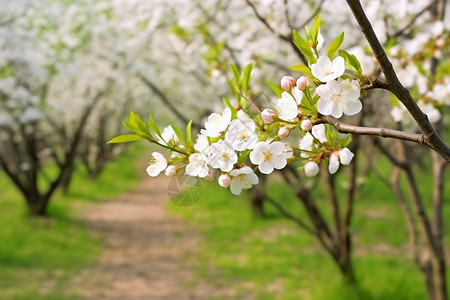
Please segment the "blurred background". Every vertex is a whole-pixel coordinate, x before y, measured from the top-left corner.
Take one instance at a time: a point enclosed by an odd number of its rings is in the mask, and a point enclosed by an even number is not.
[[[308,179],[299,173],[294,184],[278,173],[266,179],[258,189],[236,197],[213,183],[201,181],[201,194],[194,205],[185,208],[174,204],[183,193],[173,196],[169,178],[149,179],[144,171],[150,155],[156,148],[143,142],[134,144],[105,144],[114,137],[127,132],[121,124],[132,110],[145,119],[151,111],[160,129],[172,122],[183,127],[192,118],[197,133],[210,113],[223,110],[223,96],[235,104],[226,79],[232,76],[229,63],[241,68],[250,63],[255,64],[250,87],[256,103],[261,108],[272,106],[277,97],[272,88],[284,75],[301,76],[288,67],[306,61],[292,43],[292,29],[302,32],[305,25],[312,26],[316,14],[321,16],[324,50],[344,30],[345,40],[342,48],[357,56],[366,75],[381,77],[379,68],[345,2],[341,0],[77,0],[0,0],[0,299],[312,299],[428,299],[427,289],[417,262],[424,254],[417,219],[410,220],[416,189],[429,215],[440,216],[444,245],[449,246],[450,210],[444,204],[450,200],[448,165],[423,147],[365,137],[359,138],[355,166],[338,174],[332,187],[343,210],[346,197],[353,197],[353,217],[349,231],[353,237],[353,262],[358,288],[342,281],[339,270],[315,238],[296,225],[296,218],[311,223],[295,189],[300,186],[316,204],[327,221],[331,219],[326,185],[320,179]],[[376,32],[389,54],[400,79],[449,144],[449,129],[450,80],[449,40],[450,10],[445,1],[416,0],[368,0],[362,2]],[[419,131],[397,99],[383,91],[372,91],[364,95],[364,125]],[[409,164],[415,177],[413,189],[402,173]],[[404,161],[391,160],[388,153],[401,153]],[[440,199],[440,212],[433,214],[435,199]]]

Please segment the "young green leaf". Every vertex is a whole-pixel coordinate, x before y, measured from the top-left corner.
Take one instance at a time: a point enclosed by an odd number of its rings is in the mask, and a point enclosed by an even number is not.
[[[240,96],[240,95],[236,87],[235,82],[234,83],[231,79],[227,78],[227,81],[234,95],[238,102],[239,102]]]
[[[169,125],[173,128],[174,132],[183,146],[187,148],[188,148],[187,145],[186,141],[182,132],[176,125]]]
[[[251,73],[253,68],[253,64],[251,63],[244,68],[244,69],[241,75],[241,79],[242,87],[243,91],[247,91],[249,85]]]
[[[149,137],[152,137],[150,132],[146,125],[139,116],[133,112],[130,112],[130,118],[129,123],[134,127],[139,129],[139,133]]]
[[[362,72],[361,66],[358,60],[355,55],[350,54],[344,50],[343,51],[342,49],[338,51],[340,56],[342,56],[346,62],[347,62],[355,69],[357,73],[361,74]]]
[[[343,32],[337,37],[336,37],[330,45],[327,52],[327,56],[331,59],[329,60],[333,60],[334,56],[342,44],[344,40],[344,32]]]
[[[316,58],[315,58],[309,43],[295,30],[293,30],[294,42],[294,43],[301,52],[306,57],[310,64],[316,63]]]
[[[266,82],[272,90],[277,96],[277,97],[281,97],[281,95],[283,92],[282,88],[275,84],[275,83],[268,81],[266,81]]]
[[[189,150],[193,145],[192,132],[192,125],[193,121],[191,118],[188,123],[186,127],[187,144]]]
[[[162,138],[160,131],[154,121],[151,113],[149,113],[149,117],[148,124],[153,131],[161,138]]]
[[[235,81],[238,82],[240,78],[239,71],[237,67],[235,66],[237,65],[231,64],[230,63],[230,68],[235,78]]]
[[[232,115],[232,119],[236,119],[237,117],[237,111],[234,107],[225,96],[224,98],[223,96],[222,100],[225,106],[229,108],[231,111]]]
[[[317,39],[320,26],[321,20],[319,16],[316,16],[312,31],[311,32],[311,38],[315,44],[317,41]]]
[[[131,123],[127,121],[123,121],[122,123],[125,128],[130,131],[138,133],[139,132],[140,132],[139,128],[134,127]]]
[[[290,67],[288,67],[292,70],[303,73],[303,74],[313,76],[311,71],[310,68],[305,65],[302,64],[298,64]]]
[[[120,143],[131,142],[145,139],[144,137],[136,135],[122,135],[114,138],[107,142],[109,144],[116,143]]]

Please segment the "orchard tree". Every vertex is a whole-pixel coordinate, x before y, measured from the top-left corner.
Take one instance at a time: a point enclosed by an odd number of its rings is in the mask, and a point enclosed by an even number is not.
[[[343,32],[329,44],[328,49],[320,49],[320,19],[316,18],[314,26],[306,28],[304,37],[293,30],[294,43],[308,63],[292,66],[293,70],[304,74],[297,80],[289,76],[282,77],[280,88],[272,87],[278,95],[275,105],[262,110],[254,104],[249,88],[249,81],[252,69],[251,64],[239,72],[237,67],[231,67],[234,78],[229,80],[237,106],[224,99],[225,109],[211,115],[196,140],[192,138],[191,121],[187,126],[185,135],[178,127],[171,125],[171,135],[164,135],[150,117],[147,125],[135,114],[131,112],[129,121],[124,124],[134,135],[119,136],[109,142],[113,143],[146,140],[164,147],[173,153],[168,162],[161,153],[153,152],[146,172],[151,176],[156,176],[164,170],[167,176],[174,176],[178,173],[200,178],[217,176],[219,185],[230,189],[232,194],[237,194],[258,184],[261,176],[280,170],[289,182],[288,174],[297,175],[288,164],[297,165],[309,177],[318,175],[320,168],[329,188],[334,225],[333,230],[304,194],[299,197],[303,199],[313,225],[312,229],[296,217],[290,216],[305,230],[316,236],[341,269],[343,274],[353,283],[354,277],[349,256],[351,237],[348,231],[352,210],[351,200],[341,216],[335,193],[332,175],[343,165],[349,165],[355,155],[349,148],[351,137],[339,133],[375,136],[423,144],[429,148],[447,164],[450,160],[450,150],[429,120],[443,104],[441,99],[428,93],[430,108],[425,114],[414,99],[410,91],[400,82],[391,62],[375,33],[359,1],[347,1],[383,73],[365,73],[358,58],[341,48],[344,40]],[[354,116],[363,110],[362,95],[372,89],[384,89],[396,97],[419,127],[421,134],[395,129],[346,124],[339,120],[343,115]],[[447,299],[445,264],[442,237],[442,223],[430,220],[439,219],[442,212],[442,198],[435,205],[435,215],[430,219],[419,196],[413,194],[414,212],[422,229],[425,244],[424,248],[429,256],[424,273],[430,299]],[[399,152],[399,156],[385,153],[411,177],[410,169]],[[298,145],[285,142],[285,138],[296,131],[302,136]],[[444,40],[433,44],[433,54],[436,46],[441,49],[449,34],[443,29],[437,35]],[[434,87],[440,80],[437,73],[429,73],[427,85]],[[425,47],[431,39],[426,39],[420,46]],[[284,210],[276,201],[272,201],[279,209]],[[417,98],[423,99],[422,94],[416,94]],[[432,35],[431,41],[437,37]],[[291,215],[285,211],[286,217]]]

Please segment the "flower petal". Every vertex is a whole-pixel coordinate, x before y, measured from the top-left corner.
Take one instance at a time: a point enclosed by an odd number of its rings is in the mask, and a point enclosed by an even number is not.
[[[347,115],[351,116],[356,114],[360,112],[362,108],[362,104],[360,100],[358,99],[354,100],[347,100],[343,106],[344,112]]]
[[[338,118],[342,117],[343,112],[342,109],[342,105],[340,103],[332,102],[331,107],[331,115],[336,118]]]
[[[230,183],[230,189],[232,194],[237,195],[241,194],[242,190],[242,188],[240,184],[239,179],[233,178]]]
[[[281,154],[284,150],[285,146],[284,143],[280,142],[273,142],[268,146],[268,150],[275,155],[277,155]]]
[[[339,160],[337,156],[333,154],[330,156],[329,165],[329,170],[330,174],[332,174],[336,173],[339,168]]]
[[[276,170],[277,169],[282,169],[287,165],[287,161],[285,157],[282,155],[277,155],[273,157],[270,162]]]
[[[250,160],[253,164],[258,165],[263,162],[264,158],[264,156],[261,151],[254,149],[250,154]]]
[[[269,163],[264,161],[264,162],[259,165],[258,167],[261,173],[265,174],[269,174],[273,172],[274,168],[272,164]]]
[[[327,98],[319,98],[318,102],[317,103],[317,111],[323,115],[330,115],[332,111],[332,103],[331,99]]]

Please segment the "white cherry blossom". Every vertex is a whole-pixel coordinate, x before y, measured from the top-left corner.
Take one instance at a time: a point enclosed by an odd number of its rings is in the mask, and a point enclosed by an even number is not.
[[[318,142],[323,143],[327,142],[327,140],[325,132],[325,128],[324,124],[320,124],[318,125],[314,125],[312,128],[311,132],[308,132],[299,142],[299,148],[300,150],[304,150],[305,151],[301,153],[301,157],[307,158],[310,157],[309,151],[312,151],[312,146],[315,140],[320,141]]]
[[[356,80],[354,81],[338,79],[337,81],[332,80],[316,88],[316,92],[320,97],[317,103],[318,112],[324,115],[331,115],[336,118],[340,118],[343,113],[347,115],[354,115],[360,112],[362,108],[361,100],[359,100],[360,92],[360,87]]]
[[[274,142],[270,144],[267,142],[258,142],[254,147],[253,151],[250,154],[250,160],[253,164],[258,165],[260,172],[264,174],[268,174],[272,173],[274,169],[281,169],[285,167],[287,163],[286,157],[282,154],[285,148],[284,143],[280,142]]]
[[[283,120],[291,120],[297,117],[299,111],[298,106],[301,102],[303,96],[303,92],[296,87],[292,91],[292,95],[287,92],[282,92],[282,97],[277,100],[277,104],[275,107],[279,112],[279,118]]]
[[[232,178],[231,177],[230,187],[231,193],[235,195],[239,195],[242,191],[244,189],[249,189],[254,185],[258,184],[259,180],[257,176],[250,167],[246,166],[243,167],[239,169],[236,169],[232,170],[229,174]]]
[[[221,135],[227,128],[231,120],[231,111],[227,106],[221,114],[215,113],[211,114],[208,118],[208,120],[205,124],[205,129],[202,129],[201,132],[203,134],[210,137],[217,137]]]
[[[179,143],[179,140],[171,126],[166,126],[161,132],[162,139],[161,139],[158,137],[159,142],[164,145],[167,145],[172,143],[176,145]]]
[[[186,171],[185,174],[192,176],[197,176],[201,178],[203,178],[207,176],[209,172],[208,161],[207,157],[202,153],[194,153],[189,156],[189,163],[186,167]]]
[[[157,152],[153,152],[149,162],[149,166],[146,169],[147,174],[152,177],[155,177],[159,175],[167,166],[167,161],[163,155]]]
[[[255,127],[256,129],[255,123],[251,120],[240,120],[236,119],[231,122],[227,132],[226,131],[225,138],[226,140],[233,145],[234,149],[238,151],[243,151],[247,149],[252,149],[258,140],[258,136],[255,132]]]
[[[228,172],[232,170],[234,165],[238,159],[237,155],[234,151],[233,146],[228,141],[224,140],[220,140],[220,141],[211,145],[210,150],[210,154],[209,159],[211,167],[216,169],[218,168],[224,172]]]
[[[208,152],[209,147],[210,147],[209,143],[208,138],[206,135],[202,134],[198,134],[197,137],[196,143],[194,145],[194,149],[200,152],[204,152],[204,153]]]
[[[311,71],[314,76],[315,77],[322,82],[328,82],[333,80],[341,76],[345,72],[345,68],[344,59],[340,56],[336,57],[332,62],[328,56],[320,56],[316,63],[311,65]]]

